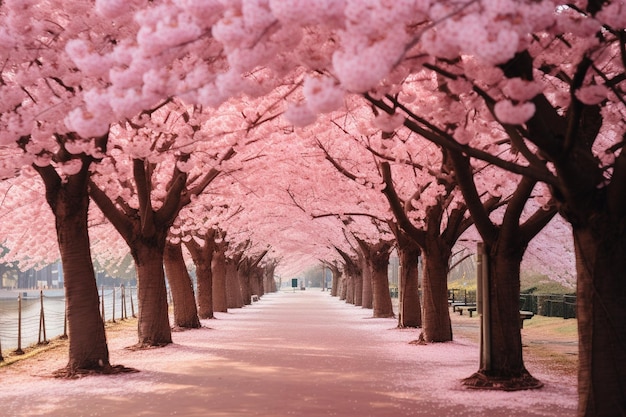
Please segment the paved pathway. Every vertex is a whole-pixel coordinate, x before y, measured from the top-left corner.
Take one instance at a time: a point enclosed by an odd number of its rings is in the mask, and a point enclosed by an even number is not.
[[[569,416],[575,414],[575,390],[548,376],[540,376],[547,386],[543,390],[513,393],[467,391],[458,385],[459,379],[472,373],[477,368],[477,348],[474,343],[462,340],[442,345],[415,346],[407,343],[417,338],[419,330],[397,330],[394,319],[371,319],[371,311],[348,305],[317,289],[265,295],[259,303],[218,316],[217,320],[204,321],[206,328],[174,334],[174,345],[136,353],[122,348],[133,343],[134,335],[110,340],[112,362],[141,369],[139,373],[114,377],[102,376],[85,378],[75,381],[60,381],[38,375],[4,380],[0,372],[0,381],[16,388],[13,392],[0,393],[6,417],[47,416],[182,416],[189,417],[222,416],[463,416]]]

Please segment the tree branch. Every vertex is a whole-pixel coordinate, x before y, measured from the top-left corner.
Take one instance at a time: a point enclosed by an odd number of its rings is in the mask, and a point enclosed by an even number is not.
[[[402,109],[410,117],[405,119],[404,126],[428,140],[446,149],[465,154],[477,159],[482,160],[516,174],[533,177],[550,185],[558,186],[556,178],[549,171],[529,166],[523,166],[507,161],[501,159],[487,152],[483,151],[464,145],[459,144],[456,140],[447,133],[442,131],[424,119],[416,115],[392,97],[386,97],[397,107]],[[381,100],[375,99],[369,95],[365,95],[365,98],[380,109],[390,114],[394,114],[395,108]],[[423,127],[419,124],[423,124],[426,128]]]
[[[120,212],[108,196],[91,180],[89,180],[89,195],[106,217],[125,240],[126,242],[130,243],[133,235],[133,225],[131,220],[124,213]]]
[[[316,140],[319,148],[323,151],[325,155],[325,159],[329,161],[337,171],[343,175],[347,178],[356,182],[357,176],[353,174],[336,161],[329,153],[319,140]]]
[[[424,247],[426,237],[424,231],[417,229],[408,218],[398,195],[393,184],[391,169],[388,162],[381,162],[380,167],[385,187],[382,191],[388,201],[392,211],[400,227],[417,243],[422,247]]]
[[[198,183],[190,189],[185,192],[181,200],[181,206],[187,205],[190,201],[192,196],[196,196],[203,192],[210,184],[221,172],[221,170],[217,168],[213,168],[206,173],[206,174]],[[223,162],[229,160],[238,153],[231,147],[220,159],[218,162],[218,166]]]
[[[454,165],[455,173],[455,177],[475,224],[482,238],[488,243],[494,240],[497,234],[497,228],[492,222],[489,217],[489,212],[486,211],[484,206],[477,191],[472,172],[469,157],[465,156],[459,152],[449,150],[448,152]]]
[[[154,215],[152,207],[150,195],[152,190],[151,179],[145,165],[147,162],[141,159],[133,159],[133,174],[137,190],[139,205],[139,213],[141,221],[141,231],[144,236],[153,236],[156,231],[154,223]]]

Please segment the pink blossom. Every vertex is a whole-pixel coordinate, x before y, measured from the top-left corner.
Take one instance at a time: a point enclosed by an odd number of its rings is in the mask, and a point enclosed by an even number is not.
[[[405,120],[405,116],[400,113],[396,113],[392,115],[386,113],[382,112],[373,119],[373,125],[384,132],[392,132],[402,126]]]
[[[621,1],[616,1],[604,5],[601,11],[597,13],[596,18],[610,26],[616,30],[620,30],[626,27],[626,5]]]
[[[78,133],[81,137],[86,138],[98,137],[102,136],[108,132],[109,127],[108,123],[104,122],[90,113],[86,112],[79,108],[78,108],[71,111],[67,116],[65,120],[65,124],[69,130]]]
[[[576,97],[585,104],[590,105],[595,105],[600,103],[606,99],[609,91],[608,88],[603,85],[591,85],[579,88],[575,93]]]
[[[299,127],[303,127],[308,125],[312,123],[316,120],[317,116],[309,107],[304,104],[291,104],[285,112],[284,116],[286,120],[295,126]]]
[[[303,94],[307,102],[308,107],[314,112],[325,113],[336,110],[342,106],[344,93],[336,84],[334,80],[328,77],[306,77],[303,84]]]
[[[503,91],[506,96],[513,100],[521,102],[530,100],[542,92],[543,88],[540,84],[534,81],[529,81],[518,78],[511,78],[504,81]]]
[[[59,169],[61,173],[62,174],[66,176],[73,175],[77,174],[81,169],[83,164],[81,160],[79,159],[71,159],[65,163],[59,164]]]
[[[514,104],[509,100],[502,100],[495,104],[494,111],[496,116],[501,123],[517,125],[518,124],[522,124],[529,120],[535,114],[535,105],[530,102],[526,102],[519,104]]]

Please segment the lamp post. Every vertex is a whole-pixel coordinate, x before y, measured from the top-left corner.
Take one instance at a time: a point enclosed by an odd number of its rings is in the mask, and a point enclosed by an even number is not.
[[[490,307],[489,290],[490,288],[488,256],[483,242],[477,242],[477,312],[480,318],[480,350],[481,354],[480,359],[480,368],[487,371],[491,369],[491,326]]]

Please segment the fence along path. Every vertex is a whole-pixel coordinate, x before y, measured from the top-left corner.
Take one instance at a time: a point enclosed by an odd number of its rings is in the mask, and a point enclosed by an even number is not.
[[[65,312],[65,297],[62,290],[23,290],[19,291],[0,291],[0,352],[5,354],[11,350],[18,354],[23,353],[24,348],[34,344],[45,344],[52,338],[67,336],[67,330]],[[105,321],[114,321],[118,319],[124,319],[135,315],[136,301],[136,291],[134,287],[103,287],[99,288],[101,313]]]

